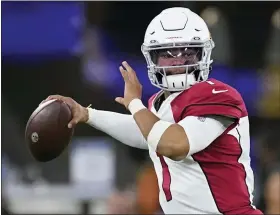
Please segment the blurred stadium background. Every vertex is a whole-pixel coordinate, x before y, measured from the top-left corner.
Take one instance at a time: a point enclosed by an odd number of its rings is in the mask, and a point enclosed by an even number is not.
[[[214,60],[214,68],[212,76],[237,88],[243,96],[250,114],[252,139],[251,144],[252,164],[256,177],[255,202],[258,207],[267,213],[280,214],[279,198],[280,149],[280,2],[202,2],[20,2],[2,2],[2,73],[2,131],[2,209],[15,213],[68,213],[76,214],[99,213],[122,213],[151,214],[160,213],[157,197],[157,182],[147,152],[129,147],[117,142],[104,134],[86,125],[82,125],[77,128],[71,146],[60,158],[48,163],[37,163],[30,155],[24,141],[25,125],[30,115],[42,100],[51,94],[60,94],[72,97],[85,106],[91,103],[94,108],[126,113],[125,109],[114,102],[114,97],[123,94],[123,82],[117,69],[121,61],[126,60],[135,68],[144,87],[144,102],[157,90],[150,85],[146,72],[146,63],[140,49],[144,36],[145,29],[152,18],[165,8],[175,6],[185,6],[200,14],[207,22],[216,45],[213,56]]]

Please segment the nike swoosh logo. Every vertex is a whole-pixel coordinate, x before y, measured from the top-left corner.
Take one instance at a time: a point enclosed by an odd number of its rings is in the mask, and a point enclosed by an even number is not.
[[[217,92],[214,88],[212,91],[213,94],[224,93],[222,92],[227,92],[229,90],[217,90]]]

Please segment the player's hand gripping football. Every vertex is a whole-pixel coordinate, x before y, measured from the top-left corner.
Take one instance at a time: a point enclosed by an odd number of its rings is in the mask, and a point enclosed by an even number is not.
[[[136,75],[136,73],[126,61],[122,62],[122,64],[124,66],[120,66],[119,69],[125,82],[124,95],[123,97],[118,97],[114,100],[117,100],[115,101],[123,105],[127,108],[128,108],[129,103],[134,99],[136,98],[141,99],[142,95],[142,86],[139,81]]]
[[[56,99],[65,102],[70,107],[72,114],[72,120],[68,123],[68,127],[71,128],[75,126],[77,124],[81,122],[86,122],[88,119],[88,110],[84,107],[78,103],[73,99],[69,97],[65,97],[60,95],[51,95],[45,100],[41,103],[41,104],[49,100]]]

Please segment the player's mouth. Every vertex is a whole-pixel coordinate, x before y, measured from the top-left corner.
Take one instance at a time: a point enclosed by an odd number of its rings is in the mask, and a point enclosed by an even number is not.
[[[168,69],[166,70],[166,74],[167,76],[171,75],[184,74],[186,73],[186,68],[171,68],[173,69]]]
[[[167,71],[166,74],[167,76],[181,74],[185,74],[186,72],[187,71],[181,72],[180,71],[172,72],[174,71],[170,72],[172,71]]]

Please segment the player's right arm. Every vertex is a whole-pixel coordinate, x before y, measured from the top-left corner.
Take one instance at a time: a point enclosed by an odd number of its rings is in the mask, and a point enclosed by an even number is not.
[[[141,133],[140,130],[135,122],[132,115],[123,114],[107,111],[98,110],[90,108],[86,108],[81,105],[71,98],[58,95],[53,95],[48,97],[45,101],[55,99],[63,101],[68,104],[71,109],[73,117],[71,121],[69,122],[68,127],[70,128],[74,126],[79,123],[86,123],[95,128],[106,133],[121,142],[132,147],[143,149],[149,149],[145,139]]]
[[[116,112],[105,111],[87,108],[88,112],[88,119],[86,123],[95,128],[106,133],[121,142],[127,145],[138,148],[143,149],[148,149],[147,143],[134,120],[132,115],[116,113]]]

